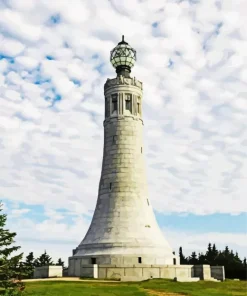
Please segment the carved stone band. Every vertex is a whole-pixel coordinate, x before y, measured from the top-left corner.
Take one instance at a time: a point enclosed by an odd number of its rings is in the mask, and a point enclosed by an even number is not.
[[[105,89],[111,86],[116,85],[131,85],[136,86],[142,90],[142,82],[138,81],[135,77],[133,78],[126,78],[122,76],[119,76],[119,77],[112,79],[110,79],[108,78],[104,86],[104,90]]]

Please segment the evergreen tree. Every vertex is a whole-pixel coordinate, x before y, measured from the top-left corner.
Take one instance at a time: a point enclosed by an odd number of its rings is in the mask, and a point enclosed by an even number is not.
[[[179,249],[180,264],[187,264],[187,261],[183,253],[182,248],[181,246]]]
[[[198,256],[198,264],[208,264],[206,257],[203,253],[199,253]]]
[[[230,247],[226,246],[224,252],[225,257],[228,257],[230,253],[229,248]]]
[[[213,244],[212,250],[212,254],[213,262],[211,263],[214,263],[218,255],[218,251],[215,244]]]
[[[2,213],[2,204],[0,204],[0,286],[5,289],[6,294],[11,295],[19,295],[24,288],[24,284],[20,281],[25,275],[25,267],[21,261],[22,259],[23,253],[16,255],[11,257],[12,253],[18,251],[20,248],[20,246],[11,246],[15,243],[14,239],[17,234],[8,230],[4,228],[7,220],[7,215]]]
[[[205,260],[207,263],[208,264],[212,264],[214,260],[214,256],[212,246],[210,242],[208,245],[207,251],[205,255]]]
[[[244,268],[247,268],[247,265],[246,258],[244,258],[243,263]]]
[[[62,266],[64,269],[64,262],[60,259],[62,258],[59,258],[57,263],[55,264],[58,266]]]
[[[43,254],[41,254],[39,258],[36,258],[38,259],[34,261],[35,266],[39,267],[40,266],[44,266],[53,265],[52,258],[47,254],[46,249]]]
[[[39,261],[38,258],[36,258],[33,263],[34,268],[37,267],[41,266]]]
[[[189,262],[187,263],[192,264],[198,264],[198,259],[196,253],[197,252],[192,252],[191,256],[189,258]]]
[[[26,265],[27,273],[27,278],[31,278],[33,277],[34,267],[34,257],[33,252],[30,252],[28,256],[26,256],[25,267]]]
[[[203,253],[199,253],[197,257],[196,252],[192,252],[191,256],[185,258],[182,251],[182,247],[179,248],[180,263],[183,264],[209,264],[212,266],[224,266],[225,270],[225,274],[226,278],[237,278],[245,280],[247,279],[247,261],[245,257],[243,261],[239,258],[238,252],[231,251],[227,245],[224,250],[218,250],[214,244],[209,243],[205,255]],[[185,263],[183,263],[184,259],[185,259]]]
[[[238,252],[236,252],[234,256],[234,261],[238,264],[242,264],[242,262],[240,258],[239,257]]]

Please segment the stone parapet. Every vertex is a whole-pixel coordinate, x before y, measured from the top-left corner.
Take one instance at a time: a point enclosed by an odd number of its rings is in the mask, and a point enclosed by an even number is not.
[[[180,265],[176,266],[170,265],[150,265],[146,264],[134,265],[125,265],[104,264],[100,265],[96,265],[98,270],[98,278],[105,279],[116,279],[126,281],[134,281],[147,279],[154,278],[160,278],[173,279],[177,281],[184,282],[190,282],[197,281],[203,279],[210,281],[218,281],[218,279],[214,278],[208,276],[208,272],[207,268],[198,268],[198,266],[188,265]],[[90,272],[92,276],[93,270],[93,266],[87,265],[82,265],[81,268],[80,276],[85,277],[89,277]],[[197,277],[193,272],[194,268],[197,272]],[[221,270],[225,268],[222,266]],[[217,267],[218,271],[220,269]],[[94,270],[94,271],[96,275],[96,271]],[[199,273],[199,269],[201,273],[203,274]],[[205,270],[205,274],[203,273]]]
[[[33,278],[43,278],[58,277],[62,277],[63,275],[63,270],[62,266],[43,266],[39,267],[35,267],[34,274]]]
[[[216,279],[221,281],[225,281],[225,273],[224,266],[211,266],[211,276]]]

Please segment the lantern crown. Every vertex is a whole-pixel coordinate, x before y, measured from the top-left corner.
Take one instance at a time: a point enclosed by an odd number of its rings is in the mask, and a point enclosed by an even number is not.
[[[124,39],[124,34],[122,37],[122,41],[118,43],[118,45],[111,51],[110,56],[110,60],[113,66],[116,70],[117,76],[121,75],[128,78],[131,71],[132,66],[133,67],[136,60],[136,50],[133,49]]]

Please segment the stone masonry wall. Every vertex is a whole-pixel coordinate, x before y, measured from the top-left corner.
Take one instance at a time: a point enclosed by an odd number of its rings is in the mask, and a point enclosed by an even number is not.
[[[80,273],[79,264],[104,264],[108,263],[129,264],[141,263],[156,264],[179,264],[178,258],[172,253],[172,249],[164,237],[157,223],[149,198],[144,157],[142,107],[142,84],[135,79],[120,78],[108,79],[105,88],[105,100],[104,145],[102,168],[98,191],[98,198],[91,224],[84,238],[75,251],[73,256],[69,258],[69,275],[76,275]]]

